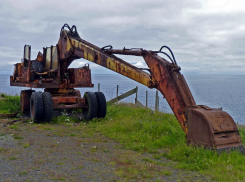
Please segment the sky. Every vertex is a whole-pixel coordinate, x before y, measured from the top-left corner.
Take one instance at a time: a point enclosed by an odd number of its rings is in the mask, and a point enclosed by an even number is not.
[[[116,49],[129,48],[143,48],[147,50],[158,50],[161,46],[165,45],[171,48],[178,64],[181,68],[183,74],[245,74],[245,1],[238,0],[133,0],[42,0],[0,0],[0,72],[3,74],[12,74],[14,68],[13,64],[20,62],[23,55],[23,49],[25,44],[31,45],[32,50],[31,55],[31,59],[35,59],[38,52],[43,50],[43,47],[48,47],[57,44],[60,34],[60,30],[64,23],[76,26],[81,38],[100,47],[111,45]],[[138,67],[143,68],[147,67],[142,57],[126,56],[120,56],[126,61]],[[113,72],[95,64],[91,63],[92,74],[112,74]],[[80,59],[73,62],[71,67],[80,67],[89,61]],[[159,55],[167,59],[164,55],[160,54]]]

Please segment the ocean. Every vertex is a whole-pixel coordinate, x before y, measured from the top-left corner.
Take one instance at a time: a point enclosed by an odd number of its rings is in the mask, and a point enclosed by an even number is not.
[[[228,112],[234,120],[240,124],[245,124],[244,114],[245,105],[244,107],[245,99],[244,93],[245,87],[245,75],[184,75],[192,93],[195,100],[198,105],[206,105],[212,108],[217,108],[222,107],[224,111]],[[148,91],[148,106],[154,110],[155,101],[156,89],[150,89],[145,86],[138,83],[128,78],[118,74],[96,75],[92,74],[92,81],[94,84],[94,88],[84,88],[80,89],[82,94],[87,91],[98,91],[98,83],[100,83],[100,89],[105,95],[108,101],[116,96],[117,85],[119,85],[119,95],[136,87],[138,87],[138,99],[141,103],[145,105],[146,97],[146,91]],[[14,87],[10,87],[9,80],[9,75],[0,75],[0,93],[4,93],[14,95],[19,94],[22,89],[28,89],[26,88]],[[171,110],[166,101],[159,92],[158,94],[160,103],[159,106],[161,111],[171,113]],[[134,102],[135,94],[129,97],[124,99],[123,102]]]

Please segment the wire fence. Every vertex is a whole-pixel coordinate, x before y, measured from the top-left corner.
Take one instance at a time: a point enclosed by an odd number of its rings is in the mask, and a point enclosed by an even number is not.
[[[137,99],[142,105],[146,106],[146,99],[147,101],[147,107],[153,110],[155,110],[156,102],[156,91],[154,90],[143,90],[138,89],[137,95]],[[160,112],[169,113],[173,113],[166,100],[159,91],[158,93],[159,99],[159,110]],[[100,91],[104,93],[105,96],[107,101],[108,101],[116,97],[117,95],[117,88],[116,86],[112,88],[100,88]],[[127,97],[120,101],[119,102],[131,103],[135,103],[136,94],[134,94],[132,95]],[[87,91],[97,92],[98,91],[98,87],[94,87],[92,88],[85,88],[79,89],[81,93],[85,93]],[[120,88],[118,94],[118,95],[122,95],[124,93],[134,88],[122,88],[118,87]],[[146,91],[149,93],[146,96]]]
[[[146,106],[146,99],[147,101],[147,107],[153,110],[155,110],[156,102],[156,90],[148,89],[148,90],[139,88],[137,94],[137,99],[142,105]],[[21,89],[22,90],[26,90],[30,88],[24,87],[13,87],[7,86],[10,84],[8,83],[4,83],[0,88],[0,93],[2,93],[8,95],[12,95],[12,96],[16,95],[20,96]],[[107,101],[108,101],[116,97],[117,97],[117,87],[115,84],[115,87],[100,87],[100,92],[103,92],[105,96]],[[173,113],[166,100],[162,95],[160,92],[158,92],[159,100],[158,110],[161,112],[168,113]],[[89,88],[78,88],[76,89],[80,90],[82,96],[86,91],[97,92],[99,86],[94,85],[96,86]],[[127,97],[120,101],[118,102],[131,103],[135,103],[136,93],[132,95]],[[124,88],[126,87],[121,88],[119,84],[118,96],[130,90],[135,88],[136,87],[132,87]],[[33,90],[40,91],[44,92],[44,89],[36,89],[36,88]],[[146,96],[146,91],[148,92],[147,97]]]

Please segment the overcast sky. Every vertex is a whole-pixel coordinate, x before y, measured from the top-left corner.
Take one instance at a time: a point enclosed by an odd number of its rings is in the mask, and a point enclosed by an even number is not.
[[[0,73],[12,74],[13,70],[13,64],[19,62],[23,56],[23,48],[25,44],[32,45],[31,59],[35,59],[38,51],[42,51],[43,47],[54,45],[58,42],[60,30],[64,23],[68,23],[70,26],[76,25],[79,33],[82,38],[100,47],[111,44],[114,48],[142,48],[150,50],[158,50],[163,45],[169,46],[175,54],[176,60],[184,74],[245,74],[245,2],[241,0],[129,0],[17,0],[0,0]],[[144,59],[136,57],[124,56],[123,59],[134,65],[141,67],[145,67]],[[90,64],[92,69],[92,73],[113,73],[95,64]],[[76,67],[82,66],[86,61],[81,59],[74,62],[71,66]]]

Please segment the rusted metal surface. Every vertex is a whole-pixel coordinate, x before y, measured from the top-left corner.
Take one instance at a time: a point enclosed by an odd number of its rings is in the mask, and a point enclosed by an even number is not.
[[[89,68],[85,66],[86,67],[80,68],[74,68],[68,69],[69,73],[70,80],[70,84],[73,84],[78,86],[79,85],[87,85],[92,84],[91,79],[91,72]]]
[[[28,68],[24,68],[19,64],[15,64],[15,69],[14,76],[11,76],[10,81],[10,85],[13,86],[27,87],[34,88],[65,88],[88,87],[93,87],[94,85],[92,84],[91,75],[91,71],[86,65],[86,67],[70,69],[67,69],[65,76],[64,76],[62,81],[59,81],[60,77],[58,73],[59,71],[54,70],[54,72],[51,72],[52,70],[48,72],[42,73],[37,73],[33,72],[34,76],[31,74],[32,72],[28,66]],[[31,81],[30,82],[30,77],[34,77],[35,75],[39,75],[39,79],[35,79]],[[48,73],[51,73],[55,76],[52,78],[50,78],[50,74]]]
[[[23,113],[29,113],[30,109],[30,102],[31,94],[35,91],[33,90],[22,90],[20,96],[21,109]]]
[[[43,55],[39,50],[36,60],[38,61],[42,61],[43,59]]]
[[[57,97],[52,97],[53,104],[53,108],[56,109],[72,109],[87,108],[87,106],[84,98],[80,98],[76,96],[59,96]]]
[[[98,50],[94,45],[92,48],[91,44],[89,45],[85,44],[82,40],[79,41],[72,38],[68,36],[66,31],[64,30],[61,34],[58,45],[59,45],[60,53],[60,59],[63,60],[68,59],[68,61],[66,62],[62,62],[61,67],[62,72],[68,68],[68,67],[74,59],[83,58],[100,65],[118,73],[119,73],[151,88],[155,87],[154,86],[154,83],[151,78],[149,74],[130,64],[113,55],[108,54],[102,50]],[[64,54],[64,51],[66,51],[66,54]]]
[[[212,109],[206,106],[193,106],[188,108],[188,125],[187,144],[196,144],[204,146],[210,148],[214,148],[218,149],[222,148],[233,147],[241,146],[242,144],[237,127],[234,121],[229,114],[221,110],[217,109]]]
[[[185,133],[188,133],[187,122],[185,115],[185,107],[188,105],[195,105],[195,103],[194,99],[188,89],[186,89],[187,85],[183,84],[184,82],[185,84],[184,77],[178,72],[180,71],[173,71],[176,66],[167,61],[160,57],[148,51],[144,50],[144,56],[145,61],[150,69],[152,74],[152,78],[155,82],[156,83],[156,87],[162,94],[167,101],[172,110],[180,124]]]
[[[9,114],[0,114],[0,118],[12,118],[16,117],[18,113],[13,113]],[[5,124],[7,124],[6,122]]]

